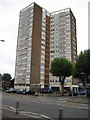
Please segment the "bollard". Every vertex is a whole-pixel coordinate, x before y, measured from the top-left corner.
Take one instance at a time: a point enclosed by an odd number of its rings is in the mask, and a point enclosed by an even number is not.
[[[62,120],[63,116],[63,109],[61,109],[63,108],[59,109],[59,120]]]
[[[72,101],[73,99],[73,92],[72,94]]]
[[[79,91],[78,93],[78,98],[80,98]]]
[[[16,114],[19,114],[19,108],[20,110],[19,106],[20,108],[19,103],[19,102],[16,102]]]

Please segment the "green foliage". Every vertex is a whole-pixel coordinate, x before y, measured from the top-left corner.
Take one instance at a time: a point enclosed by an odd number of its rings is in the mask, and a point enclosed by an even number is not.
[[[85,50],[83,53],[81,50],[81,52],[77,58],[75,66],[73,73],[73,75],[76,79],[77,78],[84,80],[81,78],[81,73],[85,73],[88,81],[88,76],[90,76],[90,48],[89,50]]]
[[[0,72],[0,82],[2,79],[2,74]]]
[[[82,75],[78,73],[78,70],[77,70],[75,65],[73,65],[73,77],[76,78],[80,78],[81,76]]]
[[[10,81],[12,77],[11,76],[9,73],[4,73],[2,76],[2,80],[8,82]]]
[[[53,76],[59,76],[57,77],[61,76],[68,77],[72,74],[72,69],[73,67],[70,61],[64,58],[55,58],[51,64],[51,68],[50,72],[51,72]]]
[[[55,76],[59,77],[59,80],[61,84],[61,93],[63,96],[64,82],[65,78],[71,76],[72,74],[73,66],[71,62],[65,58],[56,58],[52,61],[51,66],[50,72],[51,72],[53,76]]]

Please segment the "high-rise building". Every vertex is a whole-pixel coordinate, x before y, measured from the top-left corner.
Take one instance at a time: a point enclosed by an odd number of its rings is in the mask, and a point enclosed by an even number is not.
[[[70,8],[50,13],[46,10],[35,3],[33,3],[31,4],[20,11],[19,20],[18,34],[17,41],[16,60],[15,71],[15,89],[28,89],[32,88],[33,89],[38,87],[43,88],[47,87],[56,88],[60,88],[60,84],[57,78],[52,76],[49,71],[51,62],[55,57],[64,57],[68,59],[73,63],[75,63],[77,54],[77,47],[76,28],[76,20]],[[69,87],[73,84],[72,79],[72,77],[70,77],[65,80],[66,82],[64,83],[70,83],[66,85]]]
[[[53,60],[53,59],[57,57],[61,58],[64,57],[62,58],[67,58],[69,60],[73,63],[77,62],[76,61],[77,51],[77,45],[76,28],[76,20],[70,8],[66,8],[68,9],[65,9],[51,13],[50,22],[51,20],[50,31],[50,65]],[[54,89],[59,89],[60,87],[60,85],[59,78],[55,77],[53,77],[50,73],[50,86]],[[72,87],[72,86],[74,80],[71,75],[71,77],[69,77],[65,79],[65,83],[64,87],[70,87],[68,88]]]
[[[27,89],[34,88],[37,86],[42,87],[40,88],[48,87],[49,83],[49,71],[50,49],[50,13],[35,3],[33,3],[31,4],[20,11],[19,20],[18,34],[17,43],[16,58],[15,75],[15,88],[18,89]]]

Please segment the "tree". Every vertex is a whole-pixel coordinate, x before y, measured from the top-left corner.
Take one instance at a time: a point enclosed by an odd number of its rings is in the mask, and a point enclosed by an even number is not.
[[[65,78],[71,76],[72,74],[72,72],[73,66],[71,62],[65,58],[56,58],[52,61],[51,66],[50,72],[51,72],[53,76],[55,76],[59,77],[59,80],[61,84],[61,95],[63,95],[64,85]]]
[[[2,74],[0,72],[0,83],[2,80]]]
[[[11,78],[12,78],[10,74],[8,73],[4,73],[2,76],[2,81],[10,82]]]
[[[81,51],[78,57],[77,58],[74,69],[73,74],[74,77],[80,79],[84,84],[85,81],[85,75],[86,75],[87,80],[88,83],[90,83],[89,77],[90,75],[90,49],[88,50],[83,51],[85,52]],[[86,74],[84,75],[84,76],[81,76],[81,72],[82,73]]]

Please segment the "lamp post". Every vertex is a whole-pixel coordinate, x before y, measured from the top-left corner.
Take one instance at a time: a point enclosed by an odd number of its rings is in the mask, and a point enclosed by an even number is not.
[[[78,97],[80,97],[79,94],[80,94],[79,91],[80,93],[79,88],[79,78],[78,81]]]
[[[86,73],[81,73],[81,75],[85,75],[85,90],[86,90]],[[85,98],[87,96],[86,92],[85,93]]]

